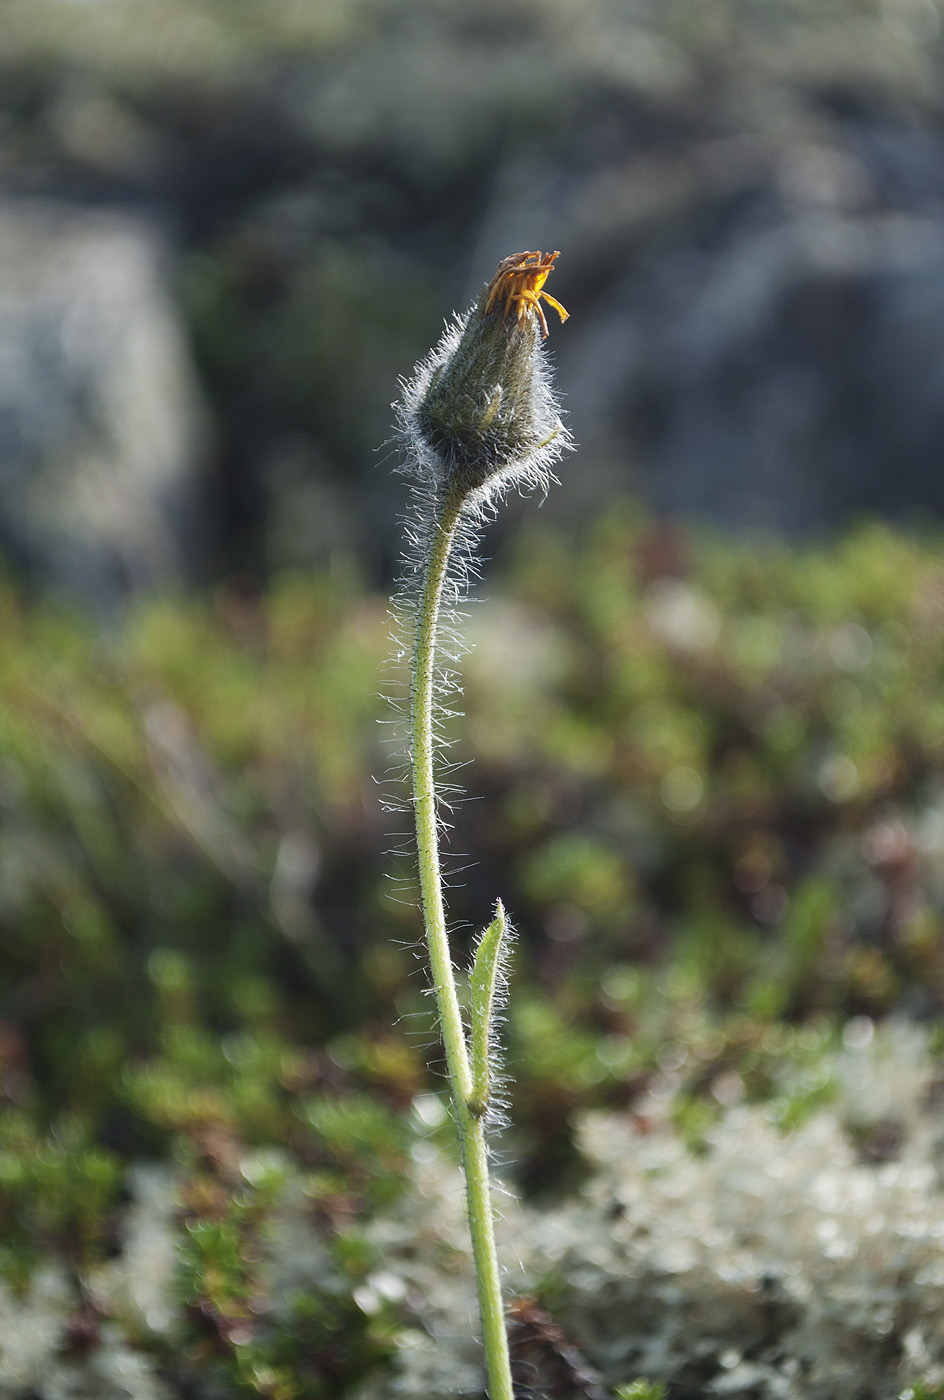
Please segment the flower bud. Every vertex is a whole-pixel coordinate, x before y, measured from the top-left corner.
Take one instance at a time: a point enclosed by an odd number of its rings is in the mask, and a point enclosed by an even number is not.
[[[569,313],[542,288],[558,253],[523,252],[505,258],[471,310],[451,326],[405,388],[400,411],[401,432],[411,450],[412,464],[439,488],[457,488],[464,496],[516,480],[544,482],[549,464],[570,444],[553,394],[542,342],[548,330],[541,300],[556,308],[563,322]]]

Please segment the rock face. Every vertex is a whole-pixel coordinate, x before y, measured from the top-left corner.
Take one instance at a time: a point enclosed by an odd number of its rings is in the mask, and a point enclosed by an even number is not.
[[[0,173],[6,188],[161,209],[180,233],[182,308],[199,356],[222,464],[216,502],[223,570],[256,576],[357,551],[378,583],[399,549],[399,493],[376,468],[397,380],[438,338],[444,314],[467,308],[502,256],[524,248],[562,249],[551,287],[572,315],[549,339],[580,453],[546,507],[567,525],[623,491],[643,494],[663,513],[794,534],[830,529],[861,513],[937,515],[943,509],[941,343],[944,333],[944,22],[933,0],[643,0],[577,6],[558,0],[481,0],[474,13],[433,0],[308,5],[271,0],[262,26],[251,7],[178,0],[147,6],[18,0],[0,62]],[[67,255],[54,234],[16,236],[29,247],[45,310],[27,310],[27,282],[5,254],[0,261],[10,376],[37,383],[36,366],[53,357],[43,421],[79,371],[75,348],[49,347],[38,326],[86,255],[97,263],[76,321],[107,300],[108,324],[139,295],[124,290],[136,255],[159,287],[157,252],[105,251],[133,233],[113,230]],[[149,538],[132,549],[120,524],[105,573],[160,574],[158,530],[136,524]],[[148,434],[133,430],[123,474],[155,484],[182,454],[154,431],[147,468],[140,458]],[[34,451],[2,441],[9,472]],[[61,269],[52,280],[38,270],[47,253]]]
[[[715,234],[710,240],[695,226],[645,254],[619,286],[597,350],[577,373],[588,389],[586,411],[613,455],[631,443],[643,490],[659,510],[736,527],[804,534],[837,526],[862,511],[897,519],[944,511],[944,479],[938,469],[944,430],[941,362],[944,337],[944,222],[937,207],[936,179],[929,169],[920,199],[889,188],[907,160],[915,164],[925,142],[900,141],[891,174],[835,146],[807,151],[810,184],[790,189],[784,167],[800,162],[795,149],[758,153],[752,180],[743,179],[741,207],[730,211],[708,195],[702,205]],[[812,186],[814,168],[823,178]]]
[[[144,219],[121,213],[88,211],[59,204],[14,201],[0,211],[0,548],[8,563],[31,582],[73,594],[104,610],[135,589],[178,583],[190,575],[200,554],[192,545],[198,525],[201,461],[205,455],[204,418],[186,347],[164,279],[165,250],[161,236]]]

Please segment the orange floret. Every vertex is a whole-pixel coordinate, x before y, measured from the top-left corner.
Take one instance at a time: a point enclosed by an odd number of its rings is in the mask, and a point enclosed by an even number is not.
[[[560,251],[543,254],[539,251],[527,251],[507,256],[501,262],[494,277],[488,285],[488,295],[485,307],[485,314],[489,313],[495,305],[503,303],[505,316],[514,310],[520,324],[530,309],[537,313],[541,326],[543,338],[548,336],[548,327],[541,303],[542,299],[548,302],[558,313],[562,322],[570,315],[561,304],[542,288]]]

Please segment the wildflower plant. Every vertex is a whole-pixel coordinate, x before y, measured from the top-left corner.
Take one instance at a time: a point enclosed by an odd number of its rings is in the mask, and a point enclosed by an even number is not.
[[[470,310],[448,325],[442,339],[403,386],[397,417],[403,471],[413,479],[407,563],[398,599],[400,614],[413,637],[409,751],[421,894],[431,975],[461,1147],[490,1399],[514,1400],[495,1242],[486,1129],[495,1116],[495,1018],[502,995],[510,926],[501,901],[477,945],[469,983],[469,1025],[463,1021],[446,922],[440,849],[441,812],[447,795],[443,786],[440,720],[452,714],[443,703],[458,687],[449,663],[455,659],[457,609],[475,572],[478,532],[510,489],[548,489],[553,465],[572,442],[561,420],[543,344],[549,331],[541,301],[555,308],[563,322],[568,312],[543,289],[558,254],[528,251],[505,258]]]

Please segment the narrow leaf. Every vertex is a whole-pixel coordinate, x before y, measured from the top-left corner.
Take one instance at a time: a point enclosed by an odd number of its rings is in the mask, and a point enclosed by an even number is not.
[[[494,919],[482,936],[476,951],[471,977],[471,1064],[473,1080],[473,1090],[468,1106],[474,1116],[481,1117],[487,1111],[490,1093],[490,1050],[493,1012],[507,923],[503,904],[498,900]]]

